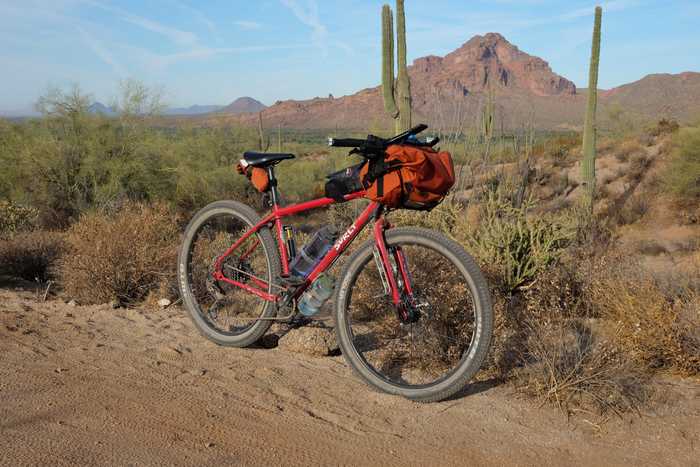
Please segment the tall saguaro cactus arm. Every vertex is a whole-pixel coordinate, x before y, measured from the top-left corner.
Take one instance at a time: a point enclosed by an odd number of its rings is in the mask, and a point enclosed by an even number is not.
[[[395,120],[396,133],[409,129],[411,125],[411,103],[410,81],[407,67],[406,36],[404,0],[396,0],[397,14],[397,58],[398,76],[394,76],[394,49],[393,14],[390,6],[385,4],[382,9],[382,91],[385,109],[391,118]]]
[[[589,83],[588,90],[587,107],[584,126],[583,143],[582,178],[585,184],[586,194],[585,192],[586,200],[592,209],[592,205],[595,192],[595,185],[596,133],[596,120],[598,77],[600,56],[601,36],[602,8],[600,6],[595,8],[595,16],[592,43],[592,48],[589,75]]]
[[[406,35],[405,19],[404,0],[397,0],[396,4],[397,12],[397,62],[398,66],[397,81],[397,93],[399,113],[398,131],[405,131],[411,127],[411,100],[410,83],[407,66]]]
[[[385,110],[392,118],[396,118],[399,112],[394,97],[394,50],[393,27],[393,15],[389,5],[384,5],[382,9],[382,90]]]

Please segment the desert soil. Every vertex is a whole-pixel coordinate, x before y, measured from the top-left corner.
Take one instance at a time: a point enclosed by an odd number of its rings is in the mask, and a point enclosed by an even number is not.
[[[558,410],[520,398],[507,387],[480,382],[459,398],[438,404],[420,404],[372,391],[354,376],[340,357],[314,358],[277,349],[235,349],[218,347],[200,337],[179,307],[161,311],[112,308],[108,306],[71,306],[55,298],[42,303],[34,292],[2,289],[0,293],[0,465],[275,465],[679,465],[700,465],[700,384],[690,381],[675,381],[663,389],[671,402],[625,421],[614,417],[600,426],[595,415],[580,414],[568,419]]]

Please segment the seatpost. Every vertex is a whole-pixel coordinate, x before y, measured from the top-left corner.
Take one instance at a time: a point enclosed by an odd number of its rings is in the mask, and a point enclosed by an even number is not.
[[[274,166],[268,166],[267,169],[270,186],[270,189],[273,207],[277,209],[278,205],[279,195],[277,187],[277,180],[275,176],[274,170]]]

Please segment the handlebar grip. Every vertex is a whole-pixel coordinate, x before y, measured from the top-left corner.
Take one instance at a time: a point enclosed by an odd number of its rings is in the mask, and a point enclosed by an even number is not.
[[[414,135],[416,135],[420,133],[428,128],[428,125],[424,124],[420,124],[416,126],[409,130],[409,134]]]
[[[361,147],[365,145],[366,141],[365,139],[343,138],[328,138],[328,145],[334,147],[348,147],[350,148]]]

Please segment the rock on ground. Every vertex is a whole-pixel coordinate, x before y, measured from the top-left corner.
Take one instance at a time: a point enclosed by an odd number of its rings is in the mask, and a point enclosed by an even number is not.
[[[338,348],[334,330],[330,328],[310,327],[300,327],[302,328],[293,329],[286,333],[278,342],[278,348],[284,350],[297,353],[301,353],[313,356],[327,356],[337,352]]]

